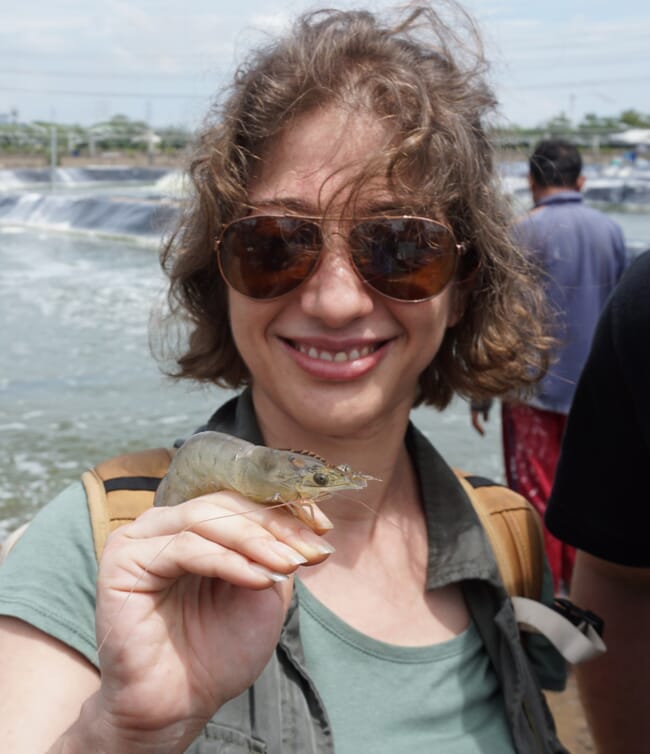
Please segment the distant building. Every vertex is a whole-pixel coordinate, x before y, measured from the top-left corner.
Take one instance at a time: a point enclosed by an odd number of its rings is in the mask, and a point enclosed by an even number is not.
[[[18,124],[18,110],[14,108],[8,112],[0,112],[0,124],[6,125],[9,124]]]
[[[632,128],[619,133],[610,134],[607,139],[607,143],[612,146],[619,147],[628,147],[637,148],[650,146],[650,129]]]

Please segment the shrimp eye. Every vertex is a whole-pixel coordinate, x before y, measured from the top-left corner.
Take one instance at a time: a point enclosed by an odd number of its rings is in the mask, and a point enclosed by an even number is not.
[[[316,485],[322,486],[326,486],[328,482],[328,476],[323,472],[315,472],[313,475],[313,480]]]

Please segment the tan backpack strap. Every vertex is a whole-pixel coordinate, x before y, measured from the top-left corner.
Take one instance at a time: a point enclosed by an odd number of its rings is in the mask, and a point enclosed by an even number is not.
[[[161,479],[166,473],[175,451],[167,448],[158,448],[119,456],[102,462],[84,473],[81,477],[86,493],[96,555],[99,561],[107,536],[114,530],[120,526],[133,520],[152,505],[156,489]]]
[[[540,517],[527,500],[513,491],[482,477],[474,477],[455,470],[456,475],[472,503],[493,549],[502,580],[511,599],[515,618],[521,630],[543,634],[568,662],[575,664],[601,655],[606,649],[593,618],[599,619],[589,612],[571,607],[580,617],[579,621],[569,619],[555,605],[551,607],[541,602],[544,561],[543,529]]]
[[[540,517],[532,506],[525,498],[504,486],[454,470],[456,475],[473,505],[493,549],[502,580],[510,596],[519,596],[537,600],[541,597],[542,589],[544,554],[543,532]]]

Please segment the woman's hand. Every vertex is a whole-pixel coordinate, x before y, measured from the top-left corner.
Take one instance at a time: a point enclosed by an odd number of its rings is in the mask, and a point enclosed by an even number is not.
[[[151,508],[135,521],[110,535],[100,563],[97,590],[97,635],[102,682],[94,711],[110,729],[109,736],[155,745],[157,751],[183,751],[219,707],[248,688],[262,672],[276,646],[291,595],[291,575],[299,565],[322,562],[332,550],[318,535],[332,526],[315,506],[313,532],[286,510],[257,505],[235,493],[218,492],[169,508]]]

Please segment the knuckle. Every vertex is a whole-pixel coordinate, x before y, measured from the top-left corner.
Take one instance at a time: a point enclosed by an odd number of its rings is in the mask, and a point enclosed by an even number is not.
[[[198,543],[199,535],[189,529],[185,529],[176,534],[173,542],[173,546],[176,556],[182,558],[186,558],[196,553]]]
[[[161,511],[164,510],[169,510],[169,509],[150,507],[138,515],[134,522],[137,521],[142,522],[147,524],[157,519],[156,518],[161,516]],[[126,526],[132,526],[130,524]]]

